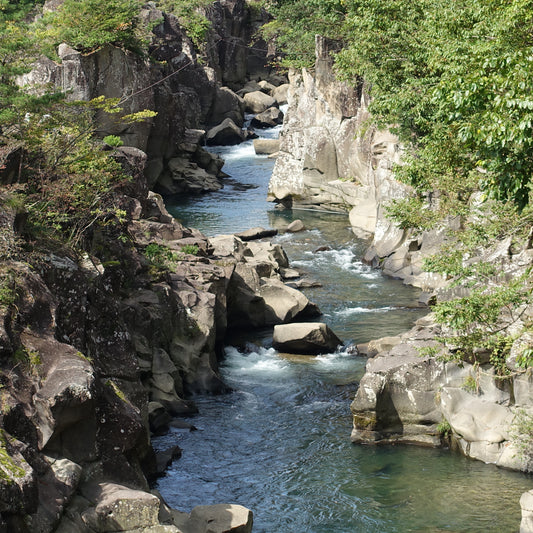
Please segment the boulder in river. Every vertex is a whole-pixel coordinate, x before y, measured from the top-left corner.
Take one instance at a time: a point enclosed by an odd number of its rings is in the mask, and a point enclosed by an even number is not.
[[[267,229],[260,227],[256,227],[244,231],[235,235],[243,241],[247,241],[260,239],[270,237],[277,235],[278,231],[279,230],[271,228]]]
[[[261,91],[254,91],[244,95],[244,100],[247,112],[254,113],[261,113],[265,111],[270,108],[278,105],[275,99]]]
[[[297,323],[278,325],[274,327],[273,342],[273,346],[279,351],[291,353],[305,354],[314,355],[324,353],[329,353],[335,351],[337,347],[343,344],[342,342],[325,323],[317,322],[312,322],[308,323]]]
[[[267,139],[262,138],[256,139],[253,142],[254,149],[256,154],[261,155],[267,155],[274,154],[279,152],[280,143],[279,139]]]
[[[293,233],[302,231],[306,229],[305,226],[301,220],[297,219],[290,223],[287,227],[287,231]]]
[[[217,504],[213,505],[198,506],[192,509],[190,515],[183,515],[181,521],[174,519],[180,529],[192,533],[251,533],[253,522],[253,512],[242,506],[234,504]]]
[[[256,128],[270,128],[278,125],[283,122],[284,114],[279,108],[275,107],[271,107],[265,111],[255,116],[250,123],[251,127]]]
[[[230,118],[226,118],[222,123],[209,130],[206,136],[206,141],[207,145],[232,145],[241,143],[244,139],[243,133],[240,127],[235,124]]]

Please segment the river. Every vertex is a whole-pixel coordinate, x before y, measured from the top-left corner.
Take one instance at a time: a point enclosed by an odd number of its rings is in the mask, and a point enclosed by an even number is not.
[[[313,358],[282,356],[270,347],[271,331],[263,331],[230,341],[220,372],[234,392],[220,397],[202,396],[195,398],[200,414],[190,420],[197,432],[173,428],[167,435],[154,439],[154,446],[161,450],[177,444],[184,450],[182,458],[174,462],[156,487],[171,506],[186,511],[199,504],[238,503],[254,511],[254,533],[435,532],[517,532],[520,521],[519,496],[531,487],[530,477],[467,459],[445,450],[400,446],[357,446],[350,443],[351,419],[349,406],[364,370],[365,360],[343,352]],[[306,232],[280,235],[273,240],[283,245],[293,265],[323,286],[306,290],[306,295],[320,306],[325,320],[343,341],[357,343],[407,330],[423,311],[416,308],[418,292],[360,262],[365,243],[354,238],[349,229],[347,215],[306,211],[279,210],[265,201],[273,159],[255,156],[251,142],[235,147],[215,149],[226,160],[225,171],[230,175],[221,191],[168,204],[170,212],[188,226],[196,227],[208,235],[237,232],[256,226],[283,228],[296,217],[304,221]],[[319,246],[326,246],[330,249],[314,253]],[[265,133],[268,137],[278,134],[275,129]]]

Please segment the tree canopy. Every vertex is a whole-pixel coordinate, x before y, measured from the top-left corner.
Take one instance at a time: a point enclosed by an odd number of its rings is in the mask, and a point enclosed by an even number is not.
[[[452,187],[472,190],[480,188],[490,197],[502,200],[512,200],[522,210],[530,201],[533,166],[533,101],[530,90],[533,80],[533,2],[528,0],[398,0],[391,2],[380,0],[332,0],[309,2],[302,0],[274,0],[272,9],[278,17],[267,29],[267,36],[278,36],[278,42],[286,49],[288,61],[298,65],[310,57],[313,33],[319,33],[342,41],[344,45],[336,60],[339,75],[349,81],[361,75],[371,87],[373,117],[379,124],[393,126],[410,151],[407,162],[398,175],[422,192],[432,189],[447,191]]]

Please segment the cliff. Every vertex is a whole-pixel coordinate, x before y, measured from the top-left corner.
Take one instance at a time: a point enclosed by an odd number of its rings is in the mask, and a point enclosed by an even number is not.
[[[316,58],[314,74],[304,68],[301,72],[291,71],[290,78],[289,105],[280,139],[280,150],[269,187],[269,199],[287,206],[348,212],[354,233],[358,236],[370,240],[365,259],[368,263],[381,268],[387,274],[404,279],[408,283],[429,291],[442,285],[442,277],[422,271],[422,257],[433,253],[443,241],[442,235],[435,231],[415,235],[412,231],[399,229],[386,216],[385,206],[389,200],[406,197],[410,188],[394,179],[393,167],[401,162],[402,147],[397,138],[387,130],[378,130],[370,124],[368,91],[362,80],[354,87],[336,79],[333,70],[333,55],[340,45],[317,35],[316,40]]]

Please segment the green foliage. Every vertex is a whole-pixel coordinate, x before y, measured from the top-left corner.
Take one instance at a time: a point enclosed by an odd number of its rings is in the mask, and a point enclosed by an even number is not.
[[[199,251],[199,247],[196,245],[185,245],[180,248],[181,252],[185,254],[196,255],[197,255]]]
[[[449,359],[460,361],[465,360],[476,361],[477,354],[485,352],[489,354],[490,361],[499,375],[507,375],[508,371],[505,362],[509,354],[514,339],[505,332],[505,327],[516,322],[520,316],[520,310],[525,305],[531,303],[532,290],[530,277],[532,273],[528,272],[504,285],[489,285],[473,288],[467,296],[437,303],[434,309],[435,317],[437,322],[451,328],[452,332],[447,336],[443,337],[442,341],[453,348],[452,354]]]
[[[470,375],[465,378],[465,379],[463,383],[462,388],[468,392],[477,394],[479,391],[479,385],[478,381],[474,376]]]
[[[447,420],[443,418],[441,422],[438,424],[436,429],[438,433],[441,437],[442,438],[446,439],[450,437],[452,433],[452,429],[450,424]]]
[[[515,414],[510,430],[511,441],[517,449],[520,457],[526,460],[530,460],[533,453],[533,416],[523,409],[519,409]]]
[[[311,68],[314,64],[315,56],[315,34],[327,35],[332,38],[342,38],[342,24],[346,10],[346,3],[342,0],[273,0],[268,3],[267,10],[274,15],[273,20],[262,27],[261,32],[266,40],[275,40],[277,44],[282,50],[284,54],[281,64],[282,66],[303,67]]]
[[[13,269],[8,269],[8,270],[0,274],[0,307],[9,307],[15,304],[18,296],[20,281],[18,274]]]
[[[533,366],[533,348],[525,348],[522,352],[517,358],[517,359],[516,363],[519,368],[527,368]]]
[[[461,202],[467,202],[471,193],[481,187],[489,198],[513,201],[521,210],[529,201],[533,168],[533,102],[530,91],[533,80],[533,65],[531,24],[533,20],[533,0],[469,0],[397,0],[391,3],[380,0],[312,0],[274,0],[272,10],[277,18],[265,28],[265,36],[275,38],[293,65],[309,66],[314,59],[314,33],[343,41],[343,48],[335,57],[340,76],[355,84],[362,77],[371,88],[371,109],[375,122],[381,126],[393,125],[410,155],[397,171],[399,177],[416,188],[419,192],[438,191],[451,210]]]
[[[91,53],[105,45],[110,44],[140,53],[144,53],[149,42],[149,33],[151,29],[142,23],[140,13],[143,3],[139,0],[65,0],[57,10],[45,14],[40,24],[39,35],[43,42],[49,45],[48,53],[53,56],[55,47],[63,42],[85,53]]]
[[[150,243],[145,247],[144,252],[145,257],[148,259],[153,267],[158,270],[168,270],[178,259],[178,255],[167,247],[167,246],[155,243]]]
[[[102,139],[105,144],[111,147],[119,147],[123,145],[124,144],[122,140],[119,136],[113,135],[109,135],[107,136],[106,136]]]
[[[207,37],[208,32],[211,27],[211,23],[207,18],[204,13],[205,8],[212,4],[212,0],[158,0],[157,5],[161,10],[175,14],[198,50],[201,49]]]

